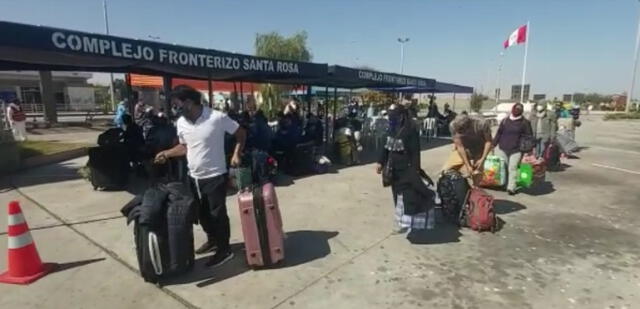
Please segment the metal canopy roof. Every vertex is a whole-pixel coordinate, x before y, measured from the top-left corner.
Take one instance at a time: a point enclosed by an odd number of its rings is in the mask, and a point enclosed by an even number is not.
[[[0,21],[0,70],[39,70],[113,72],[167,75],[199,79],[228,80],[296,84],[312,84],[323,81],[326,77],[328,68],[326,64],[270,59],[209,49],[198,48],[84,32]]]

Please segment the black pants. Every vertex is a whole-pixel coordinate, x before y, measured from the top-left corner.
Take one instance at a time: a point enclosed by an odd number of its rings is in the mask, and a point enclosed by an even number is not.
[[[227,174],[209,178],[196,180],[191,177],[191,187],[199,206],[199,221],[204,230],[207,234],[209,241],[215,242],[219,250],[226,250],[230,249],[230,225],[226,207],[226,194],[227,178]]]

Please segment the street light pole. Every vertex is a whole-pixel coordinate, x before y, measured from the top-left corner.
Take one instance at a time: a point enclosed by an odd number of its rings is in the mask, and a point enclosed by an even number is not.
[[[504,55],[504,52],[500,52],[499,54],[498,61],[497,73],[496,82],[496,90],[495,88],[496,93],[495,94],[496,104],[498,104],[500,100],[501,91],[500,82],[500,77],[502,66],[502,59]]]
[[[397,39],[400,44],[401,49],[400,50],[400,74],[403,74],[404,62],[404,44],[408,42],[409,42],[410,39],[408,37],[406,38],[399,38]]]
[[[116,107],[114,91],[114,77],[112,71],[110,74],[110,93],[111,99],[112,109],[115,113]],[[107,14],[107,0],[103,0],[103,5],[104,17],[106,34],[109,35],[108,12]]]
[[[629,112],[630,110],[631,103],[635,84],[637,68],[638,64],[638,54],[640,46],[640,14],[639,16],[638,23],[638,27],[637,31],[635,48],[634,55],[634,62],[631,83],[628,94],[627,95],[627,100],[625,110],[625,112]]]

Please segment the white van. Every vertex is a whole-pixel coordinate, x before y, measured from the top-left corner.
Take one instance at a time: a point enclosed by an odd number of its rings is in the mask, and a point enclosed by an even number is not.
[[[491,110],[496,116],[497,123],[499,123],[505,118],[509,115],[513,107],[517,103],[513,102],[507,102],[505,103],[499,103]],[[527,119],[531,111],[534,109],[535,103],[524,103],[524,114]]]

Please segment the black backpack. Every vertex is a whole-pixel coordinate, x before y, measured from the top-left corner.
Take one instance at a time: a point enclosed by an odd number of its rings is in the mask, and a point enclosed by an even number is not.
[[[120,128],[110,128],[98,136],[98,140],[97,142],[99,146],[115,145],[118,144],[123,143],[124,139],[124,132],[125,131]]]
[[[444,172],[443,172],[438,181],[437,187],[437,191],[441,201],[442,212],[445,218],[446,218],[452,223],[459,226],[461,225],[461,211],[469,189],[469,185],[466,179],[456,170],[449,170]]]

